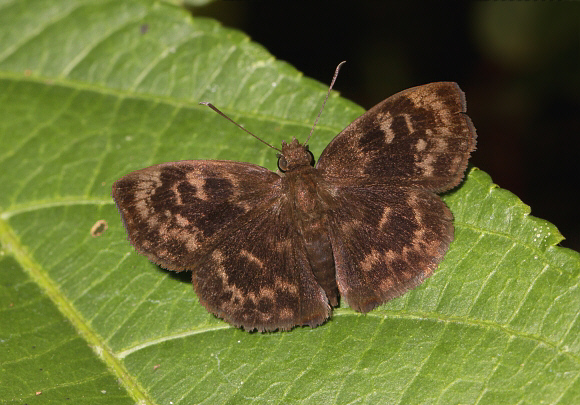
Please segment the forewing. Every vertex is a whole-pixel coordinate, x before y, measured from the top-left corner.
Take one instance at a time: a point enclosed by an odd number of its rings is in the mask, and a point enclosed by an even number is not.
[[[225,161],[198,160],[200,161],[184,161],[160,164],[130,173],[119,180],[113,186],[113,197],[116,203],[129,236],[130,241],[137,251],[145,255],[152,261],[170,270],[190,270],[202,246],[225,230],[241,216],[261,205],[267,205],[278,198],[280,193],[279,187],[280,177],[274,173],[260,166],[244,163]]]
[[[436,191],[445,191],[455,186],[461,181],[470,154],[475,148],[476,133],[469,117],[465,114],[466,106],[464,95],[456,83],[448,82],[436,82],[402,91],[381,102],[361,116],[335,137],[323,152],[316,167],[327,177],[353,177],[382,184],[389,183],[404,186],[414,186]]]
[[[338,189],[338,208],[330,214],[330,224],[329,229],[335,262],[337,282],[341,295],[351,307],[358,311],[366,312],[387,301],[398,296],[415,287],[431,275],[447,250],[453,238],[452,214],[440,198],[431,192],[423,190],[399,187],[346,186]]]
[[[287,199],[283,198],[272,205],[253,210],[239,218],[228,231],[223,233],[203,250],[207,253],[196,263],[193,275],[193,284],[201,303],[211,312],[236,326],[241,326],[247,330],[271,331],[278,329],[288,330],[297,325],[309,325],[313,327],[323,323],[330,315],[331,309],[324,291],[315,279],[307,257],[303,239],[299,236],[290,214]]]

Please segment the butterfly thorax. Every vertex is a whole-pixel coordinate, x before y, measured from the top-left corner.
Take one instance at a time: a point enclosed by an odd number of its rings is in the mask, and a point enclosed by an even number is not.
[[[306,147],[294,140],[289,144],[283,143],[282,155],[287,165],[278,165],[288,167],[282,178],[283,191],[287,198],[288,207],[297,231],[304,244],[312,271],[317,281],[324,290],[331,305],[336,306],[338,302],[338,293],[333,255],[328,226],[328,213],[332,206],[333,199],[328,190],[328,186],[316,168],[312,167],[314,160],[311,154]]]

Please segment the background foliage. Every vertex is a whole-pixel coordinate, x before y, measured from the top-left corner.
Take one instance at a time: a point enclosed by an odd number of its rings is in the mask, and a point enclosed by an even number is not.
[[[580,2],[467,1],[463,2],[369,1],[353,3],[348,1],[312,2],[305,7],[288,7],[282,2],[215,1],[204,7],[194,9],[194,13],[218,19],[228,26],[239,28],[279,58],[288,61],[306,75],[325,83],[329,80],[329,67],[346,60],[336,87],[347,98],[369,108],[395,92],[420,84],[444,80],[457,81],[468,96],[468,109],[480,133],[485,135],[486,142],[480,142],[472,160],[473,164],[489,173],[497,184],[513,192],[533,208],[535,214],[556,224],[566,237],[562,245],[580,251],[580,218],[574,184],[580,184],[580,172],[576,166],[580,113]]]
[[[290,332],[265,334],[241,332],[208,314],[199,304],[188,279],[156,267],[131,249],[110,196],[111,184],[127,172],[156,163],[191,158],[236,159],[275,168],[275,154],[197,102],[210,101],[271,143],[307,135],[328,86],[307,78],[287,63],[280,62],[243,34],[164,3],[141,1],[29,1],[0,2],[0,326],[0,398],[4,403],[27,404],[130,404],[253,403],[578,403],[580,399],[578,322],[580,258],[576,252],[556,246],[563,238],[552,224],[529,216],[530,209],[510,192],[495,187],[486,173],[473,168],[463,185],[444,197],[455,215],[456,239],[436,274],[419,288],[363,316],[341,306],[331,321],[315,329],[297,328]],[[333,93],[310,144],[316,157],[338,131],[365,110]],[[104,219],[109,228],[99,237],[90,236],[91,226]]]

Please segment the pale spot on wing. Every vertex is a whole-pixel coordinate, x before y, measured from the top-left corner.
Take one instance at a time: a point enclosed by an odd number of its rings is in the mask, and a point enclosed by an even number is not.
[[[455,172],[463,160],[463,156],[459,155],[456,155],[452,160],[452,162],[451,167],[449,171],[451,172]]]
[[[421,161],[415,164],[423,170],[423,175],[427,176],[428,177],[433,175],[434,169],[433,164],[435,160],[434,156],[432,155],[428,155]]]
[[[434,149],[432,149],[436,152],[446,152],[448,147],[448,143],[446,139],[444,138],[436,138],[435,140],[436,144]]]
[[[175,215],[175,219],[177,224],[182,227],[186,227],[190,225],[190,224],[189,220],[180,214],[179,213]]]
[[[208,197],[204,190],[205,180],[200,175],[197,171],[186,172],[186,179],[188,183],[196,188],[195,196],[200,199],[205,201]]]
[[[410,114],[402,114],[405,120],[406,125],[409,133],[413,133],[414,132],[414,128],[412,122],[412,120]]]
[[[279,316],[281,320],[293,319],[295,315],[294,316],[294,312],[291,308],[285,307],[280,309]]]
[[[392,210],[390,207],[386,206],[385,206],[380,220],[378,225],[380,230],[382,230],[383,226],[387,223],[390,218],[390,214]]]
[[[422,244],[424,237],[425,230],[421,227],[420,228],[414,231],[413,236],[414,237],[413,244],[413,249],[419,252],[423,250]],[[418,222],[422,225],[422,221]]]
[[[166,221],[162,221],[159,226],[158,228],[158,232],[161,237],[165,239],[169,236],[169,231],[168,224]]]
[[[152,208],[149,205],[149,200],[152,194],[161,184],[159,177],[159,172],[148,173],[148,176],[142,175],[137,176],[137,187],[134,194],[134,200],[136,203],[136,207],[140,213],[147,213],[152,212]]]
[[[190,236],[192,237],[188,237],[185,241],[185,247],[189,252],[194,251],[199,248],[201,244],[198,241],[196,237]]]
[[[159,223],[159,219],[157,215],[151,215],[147,220],[148,226],[152,229],[156,228],[157,227]]]
[[[153,215],[154,213],[152,208],[147,200],[141,197],[142,192],[136,192],[135,195],[135,209],[138,215],[142,218],[147,219]]]
[[[422,202],[420,198],[415,194],[411,194],[407,202],[408,202],[409,206],[413,207],[414,220],[419,224],[422,224],[421,215],[421,209],[416,208],[422,206]]]
[[[178,190],[178,188],[181,183],[182,182],[175,182],[171,185],[170,190],[173,191],[175,198],[175,204],[178,205],[183,205],[183,201],[181,195],[181,194]]]
[[[138,183],[138,188],[135,190],[134,195],[135,208],[138,214],[142,218],[147,219],[155,214],[154,210],[150,202],[151,194],[162,184],[159,180],[157,175],[153,176],[152,175],[150,180],[140,180]]]
[[[211,254],[211,259],[218,265],[216,266],[219,275],[221,279],[228,282],[228,278],[226,273],[224,269],[223,262],[224,256],[222,252],[218,249],[214,249]]]
[[[364,259],[360,264],[361,269],[365,272],[368,272],[372,270],[372,266],[377,263],[381,261],[380,255],[377,251],[373,250],[372,250],[370,254],[366,255]]]
[[[276,295],[274,289],[268,287],[264,287],[262,288],[261,288],[258,295],[261,298],[265,298],[263,297],[270,299],[274,299]]]
[[[250,252],[247,250],[243,249],[240,251],[240,255],[245,257],[250,261],[256,263],[260,268],[264,268],[264,264],[263,264],[262,260],[261,260]]]
[[[387,277],[383,279],[382,279],[379,284],[379,290],[386,291],[390,291],[393,287],[394,286],[394,282],[391,277]]]
[[[391,144],[395,136],[395,134],[391,127],[393,120],[393,116],[388,112],[386,112],[381,114],[377,114],[377,119],[380,124],[379,126],[385,135],[385,141],[387,144]]]
[[[395,260],[400,258],[400,256],[396,253],[395,252],[390,250],[386,250],[383,255],[386,262],[388,264],[394,261]]]
[[[189,229],[173,228],[170,231],[170,235],[173,239],[177,240],[182,243],[185,248],[189,251],[193,251],[200,247],[200,242],[198,237],[199,233],[196,229],[195,231]]]
[[[419,139],[416,144],[415,146],[417,151],[420,152],[424,151],[427,145],[427,142],[423,139]]]

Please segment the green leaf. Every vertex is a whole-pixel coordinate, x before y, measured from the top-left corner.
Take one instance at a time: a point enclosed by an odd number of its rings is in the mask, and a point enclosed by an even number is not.
[[[142,1],[5,1],[0,2],[0,185],[0,398],[3,403],[28,404],[126,404],[259,403],[471,403],[580,404],[579,253],[556,246],[563,239],[554,226],[529,215],[529,208],[510,193],[496,187],[485,173],[473,168],[464,184],[444,197],[455,215],[456,239],[436,273],[419,288],[364,316],[343,307],[324,326],[267,334],[242,332],[205,312],[194,293],[188,277],[161,270],[131,248],[110,195],[112,182],[130,171],[168,160],[220,158],[247,161],[275,169],[275,153],[197,102],[209,101],[272,144],[307,136],[328,86],[304,77],[288,64],[278,61],[244,35],[206,19],[193,18],[170,4]],[[364,111],[333,92],[310,144],[315,155],[346,125]],[[104,219],[109,227],[101,236],[91,237],[91,226]]]

